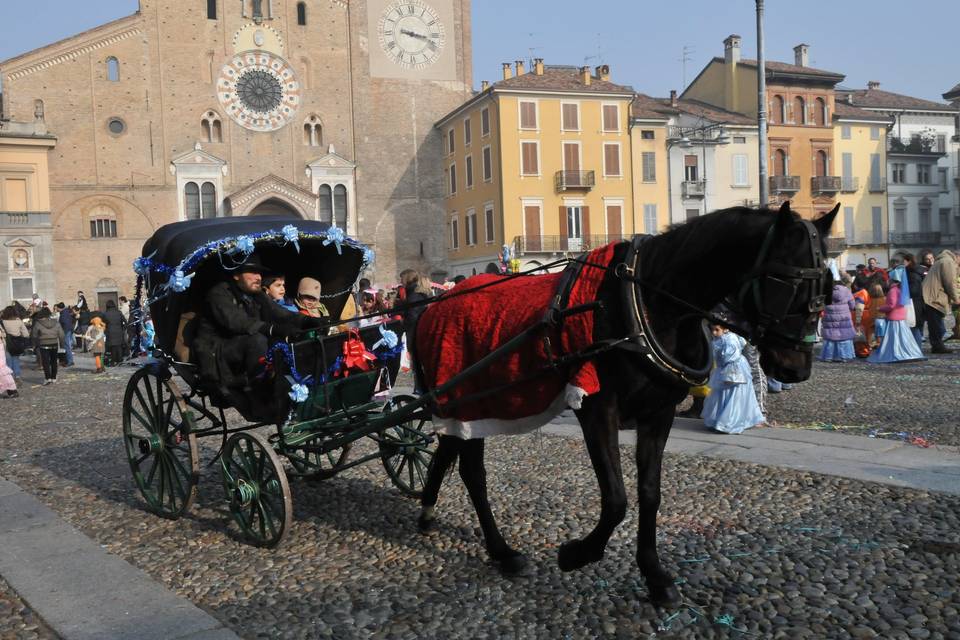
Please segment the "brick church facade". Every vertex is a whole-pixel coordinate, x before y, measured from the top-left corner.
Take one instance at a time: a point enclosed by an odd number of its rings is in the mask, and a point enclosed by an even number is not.
[[[139,12],[0,63],[4,117],[16,121],[40,121],[56,142],[48,155],[54,292],[43,292],[46,299],[71,300],[80,288],[92,299],[131,294],[134,285],[131,264],[145,240],[161,225],[184,219],[276,213],[334,222],[377,251],[376,278],[388,283],[402,267],[415,267],[440,275],[445,263],[444,185],[440,134],[432,124],[471,95],[470,4],[468,0],[141,0]]]

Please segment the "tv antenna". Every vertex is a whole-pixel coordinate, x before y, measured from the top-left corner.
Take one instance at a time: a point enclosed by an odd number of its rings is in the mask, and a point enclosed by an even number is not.
[[[687,62],[693,61],[692,60],[691,54],[695,52],[695,47],[688,45],[684,45],[682,48],[682,55],[677,61],[681,62],[682,68],[682,80],[681,91],[686,89],[686,68]]]
[[[605,64],[605,56],[602,47],[602,34],[598,33],[596,35],[596,54],[592,55],[584,56],[584,66],[588,66],[589,61],[594,60],[601,64]]]

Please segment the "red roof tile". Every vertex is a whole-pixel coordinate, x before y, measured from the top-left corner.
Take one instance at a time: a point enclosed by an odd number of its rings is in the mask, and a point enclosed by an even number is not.
[[[897,109],[927,111],[957,110],[949,104],[931,101],[877,89],[867,89],[865,90],[841,90],[837,92],[838,100],[843,96],[851,95],[853,105],[861,108],[882,109]]]
[[[865,120],[872,120],[880,122],[889,122],[890,118],[882,114],[857,107],[847,103],[842,96],[838,96],[835,102],[834,113],[834,118],[845,118]]]
[[[492,85],[495,90],[517,90],[587,92],[592,93],[633,93],[633,89],[628,86],[618,84],[592,77],[589,85],[584,84],[579,71],[576,67],[568,66],[546,66],[543,75],[538,75],[531,70],[522,75],[499,81]]]

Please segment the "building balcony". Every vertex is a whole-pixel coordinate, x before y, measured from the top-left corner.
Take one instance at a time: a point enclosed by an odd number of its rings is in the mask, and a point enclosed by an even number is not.
[[[841,190],[841,178],[838,176],[815,176],[811,178],[811,191],[813,195],[834,194]]]
[[[859,190],[859,177],[849,177],[845,176],[841,178],[841,182],[840,191],[846,193],[851,193],[855,192]]]
[[[684,181],[682,184],[682,198],[703,198],[705,194],[705,181]]]
[[[50,212],[40,212],[0,211],[0,228],[51,227],[51,216]]]
[[[919,247],[940,246],[942,242],[941,232],[890,232],[890,244],[896,246],[906,246]]]
[[[886,178],[882,177],[877,177],[871,176],[868,181],[868,191],[871,193],[884,193],[887,189],[887,183]]]
[[[557,171],[555,175],[555,184],[557,192],[569,190],[589,190],[595,186],[595,171],[590,170],[588,171]]]
[[[944,155],[947,153],[945,141],[938,138],[930,138],[915,136],[909,138],[892,136],[888,136],[887,141],[887,152],[894,154],[900,153],[905,154]]]
[[[870,230],[868,231],[855,232],[846,236],[844,240],[847,247],[864,246],[885,246],[884,235],[883,230]]]
[[[960,167],[953,167],[952,170],[953,177],[953,181],[954,185],[960,187]]]
[[[770,190],[771,194],[795,193],[800,190],[800,176],[769,176]]]
[[[838,255],[847,249],[847,240],[843,237],[827,237],[825,240],[828,255]]]
[[[530,253],[556,253],[589,251],[603,246],[612,242],[617,242],[627,239],[625,235],[589,235],[578,238],[570,238],[566,236],[554,235],[519,236],[514,237],[513,244],[518,255]]]

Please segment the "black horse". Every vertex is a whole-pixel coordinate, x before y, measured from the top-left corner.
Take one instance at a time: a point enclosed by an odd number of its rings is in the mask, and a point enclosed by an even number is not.
[[[722,302],[742,321],[738,330],[759,347],[763,370],[780,381],[799,382],[809,378],[812,362],[812,339],[818,315],[831,288],[829,271],[824,268],[825,242],[839,206],[814,222],[802,221],[785,203],[778,212],[739,207],[714,212],[646,240],[620,243],[597,296],[605,312],[595,314],[595,340],[633,336],[628,343],[595,356],[601,391],[585,398],[577,414],[601,493],[601,511],[598,525],[583,538],[566,542],[559,550],[559,568],[568,572],[601,559],[611,534],[625,516],[627,505],[618,444],[619,429],[635,429],[639,519],[636,559],[654,604],[671,604],[680,598],[671,575],[661,566],[656,547],[656,519],[661,497],[660,481],[663,452],[672,424],[676,406],[685,398],[691,385],[709,373],[711,354],[703,319]],[[444,476],[459,456],[459,472],[478,514],[488,553],[504,572],[516,572],[524,566],[524,556],[509,546],[498,529],[488,502],[483,440],[441,436],[423,494],[419,526],[424,532],[436,526],[435,506]]]

